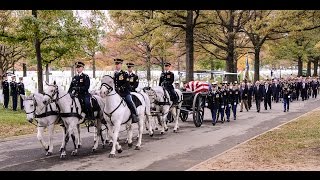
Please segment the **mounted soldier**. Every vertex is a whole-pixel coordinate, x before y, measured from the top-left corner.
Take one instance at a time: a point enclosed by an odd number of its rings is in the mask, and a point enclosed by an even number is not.
[[[178,98],[176,94],[173,86],[174,78],[174,73],[170,71],[171,63],[165,63],[165,70],[166,71],[162,72],[159,83],[160,84],[158,85],[163,87],[169,92],[170,98],[173,102],[173,105],[176,105],[178,102]]]
[[[80,101],[82,108],[81,108],[84,114],[85,112],[86,116],[86,120],[87,119],[93,120],[94,118],[93,113],[91,109],[90,98],[91,96],[88,90],[89,90],[90,84],[90,79],[88,75],[84,73],[83,72],[84,67],[85,65],[84,63],[79,61],[75,63],[76,69],[78,74],[74,76],[70,85],[68,92],[74,94]]]
[[[128,63],[126,64],[128,68],[128,79],[130,87],[130,92],[136,92],[136,88],[138,87],[139,83],[139,77],[135,74],[133,72],[133,67],[136,66],[132,63]]]
[[[132,95],[131,97],[130,90],[129,77],[128,73],[124,71],[121,69],[122,67],[123,60],[121,59],[114,59],[115,65],[114,81],[115,85],[115,89],[118,94],[124,99],[128,106],[131,112],[132,119],[132,123],[136,123],[139,121],[136,107],[132,100]]]

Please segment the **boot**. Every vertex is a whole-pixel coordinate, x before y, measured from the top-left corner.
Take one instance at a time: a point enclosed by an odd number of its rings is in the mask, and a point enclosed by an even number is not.
[[[131,115],[132,117],[132,123],[136,123],[139,122],[139,119],[137,115],[133,114]]]

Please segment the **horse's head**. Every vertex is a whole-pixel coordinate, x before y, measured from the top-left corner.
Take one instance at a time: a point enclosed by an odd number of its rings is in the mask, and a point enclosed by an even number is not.
[[[156,104],[156,102],[160,102],[161,100],[161,95],[156,91],[157,89],[156,90],[150,87],[144,87],[143,90],[149,97],[150,101],[150,104],[151,108],[155,108]]]
[[[23,101],[25,111],[27,116],[27,119],[30,123],[35,117],[35,113],[38,106],[39,108],[39,103],[38,105],[39,100],[35,94],[32,94],[28,96],[22,95],[20,95]]]
[[[109,75],[106,75],[102,77],[101,81],[100,92],[100,96],[103,98],[107,96],[111,93],[115,91],[114,79]]]
[[[54,82],[51,86],[47,81],[46,83],[47,87],[44,90],[44,96],[45,94],[43,101],[44,104],[47,104],[52,101],[56,99],[57,99],[58,91],[58,85],[57,87],[55,80]]]

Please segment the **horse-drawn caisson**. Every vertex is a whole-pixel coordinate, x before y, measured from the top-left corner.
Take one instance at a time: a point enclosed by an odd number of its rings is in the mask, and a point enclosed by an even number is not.
[[[66,145],[71,138],[74,146],[74,148],[70,155],[77,155],[79,147],[81,147],[80,124],[84,123],[88,126],[95,126],[93,151],[97,150],[100,138],[103,146],[103,148],[108,141],[112,147],[109,157],[115,157],[115,151],[121,154],[122,148],[118,142],[119,133],[122,125],[126,126],[128,147],[132,146],[133,131],[132,124],[135,123],[138,125],[138,141],[135,149],[139,150],[141,147],[143,127],[144,123],[151,137],[160,124],[160,133],[162,134],[169,129],[166,122],[168,113],[172,115],[174,123],[173,131],[177,132],[179,128],[178,120],[179,114],[184,122],[187,118],[190,110],[192,110],[196,126],[200,127],[203,120],[204,96],[205,91],[198,92],[199,89],[192,92],[182,92],[178,89],[174,89],[172,85],[174,79],[174,75],[170,70],[171,63],[165,63],[165,70],[161,75],[159,86],[145,88],[137,92],[131,89],[136,87],[135,82],[131,81],[138,78],[131,74],[121,70],[123,60],[119,59],[115,59],[116,70],[114,76],[106,75],[102,77],[100,88],[89,93],[90,81],[89,77],[81,71],[83,71],[84,63],[80,62],[76,62],[77,75],[73,77],[69,90],[65,92],[55,81],[52,85],[47,83],[43,94],[35,93],[28,96],[22,96],[24,101],[27,118],[31,123],[33,119],[37,119],[38,132],[37,136],[42,145],[47,152],[46,155],[51,155],[53,150],[52,138],[54,125],[61,124],[64,133],[60,150],[62,159],[66,157]],[[49,128],[49,144],[43,141],[43,137],[44,128]],[[102,125],[106,126],[106,137],[104,140]],[[128,67],[134,65],[131,63],[127,63]],[[152,115],[156,117],[157,121],[152,118]],[[188,85],[192,89],[191,84]]]

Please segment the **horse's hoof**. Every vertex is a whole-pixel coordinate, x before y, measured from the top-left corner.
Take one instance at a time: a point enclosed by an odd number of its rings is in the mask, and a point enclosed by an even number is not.
[[[146,128],[146,131],[148,131],[148,128]]]
[[[150,137],[153,137],[154,134],[152,134],[154,133],[150,134]]]
[[[140,148],[141,147],[137,146],[136,145],[135,150],[140,150]]]
[[[163,132],[159,133],[162,135],[165,133]]]
[[[174,133],[177,133],[177,130],[173,130]]]
[[[95,152],[97,150],[94,148],[92,148],[92,152]]]
[[[71,154],[72,156],[76,156],[77,154],[77,152],[76,151],[72,151]]]
[[[51,156],[52,154],[52,152],[48,152],[47,151],[46,156]]]
[[[119,153],[123,153],[121,152],[123,151],[121,147],[120,149],[116,151]]]
[[[128,143],[128,147],[131,148],[133,145],[133,143]]]
[[[155,129],[156,130],[158,130],[157,126]]]
[[[60,159],[65,159],[66,157],[66,155],[61,154],[60,157]]]
[[[166,128],[165,131],[168,131],[168,128]]]
[[[115,158],[115,154],[109,154],[109,158]]]
[[[104,144],[103,144],[102,147],[104,150],[106,145]]]

